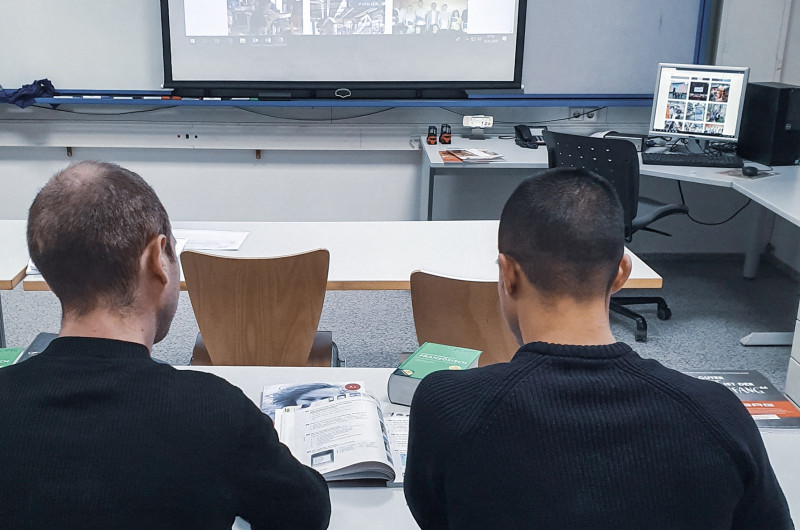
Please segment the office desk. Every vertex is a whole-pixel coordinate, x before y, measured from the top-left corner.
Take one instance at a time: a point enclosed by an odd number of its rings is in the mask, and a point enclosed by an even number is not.
[[[331,252],[327,289],[332,290],[408,290],[411,271],[420,270],[461,278],[490,281],[497,281],[497,237],[498,221],[391,221],[387,222],[174,222],[175,228],[250,231],[240,249],[234,252],[214,251],[215,254],[242,257],[282,256],[324,247]],[[637,257],[629,251],[634,267],[625,288],[661,288],[661,277]],[[24,290],[47,290],[47,285],[40,276],[29,276],[23,282]]]
[[[488,137],[484,140],[472,140],[454,136],[450,145],[437,144],[429,146],[425,141],[425,136],[420,139],[422,147],[422,157],[420,179],[420,220],[432,220],[435,176],[436,171],[443,168],[463,170],[477,170],[490,171],[498,169],[544,169],[548,167],[548,160],[547,151],[542,145],[537,149],[518,148],[513,139],[502,139],[495,137]],[[444,162],[439,154],[440,151],[459,148],[474,148],[485,149],[503,155],[503,159],[497,161],[484,163]]]
[[[366,389],[384,404],[384,411],[408,411],[407,407],[395,405],[388,402],[386,387],[391,368],[304,368],[282,367],[175,367],[214,373],[238,387],[252,400],[260,405],[262,387],[270,384],[353,380],[364,381]],[[407,507],[402,490],[398,488],[333,486],[330,490],[332,506],[331,529],[355,530],[380,528],[386,530],[418,528]],[[800,466],[796,465],[797,452],[800,447],[800,429],[780,432],[761,432],[777,476],[786,496],[795,519],[800,521]],[[248,528],[240,520],[235,528]]]
[[[26,235],[26,221],[0,221],[0,239],[2,243],[0,247],[0,290],[11,290],[24,278],[28,259]],[[6,340],[2,309],[2,302],[0,298],[0,348],[6,347]]]
[[[501,169],[548,169],[548,155],[545,145],[535,149],[521,148],[515,144],[513,139],[488,138],[484,140],[472,140],[465,138],[454,138],[451,145],[427,145],[423,136],[420,140],[422,147],[422,157],[420,177],[420,220],[431,220],[433,211],[433,195],[436,172],[444,168],[451,169],[476,171],[481,170],[488,172]],[[640,165],[640,174],[645,175],[721,187],[732,187],[733,183],[739,180],[748,180],[747,177],[737,177],[724,174],[724,168],[702,168],[679,166]],[[503,156],[502,160],[484,163],[444,162],[439,153],[448,149],[469,148],[484,149],[495,152]]]

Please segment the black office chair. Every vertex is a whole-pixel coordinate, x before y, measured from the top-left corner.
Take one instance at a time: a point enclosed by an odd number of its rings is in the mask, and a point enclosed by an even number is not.
[[[643,230],[670,236],[670,234],[649,227],[650,224],[666,216],[674,214],[688,214],[688,207],[680,204],[665,204],[639,195],[639,160],[637,152],[633,144],[626,140],[599,138],[561,133],[545,130],[542,132],[548,151],[549,167],[572,167],[589,169],[609,180],[616,189],[624,210],[625,240],[630,242],[635,231]],[[647,325],[643,316],[625,307],[626,305],[657,304],[657,316],[661,321],[671,318],[671,311],[662,297],[644,296],[638,297],[612,296],[610,310],[632,319],[636,322],[635,340],[644,343],[647,337]]]

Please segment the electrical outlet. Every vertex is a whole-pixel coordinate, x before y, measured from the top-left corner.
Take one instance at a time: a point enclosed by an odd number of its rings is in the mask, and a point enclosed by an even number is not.
[[[584,109],[581,107],[570,107],[568,117],[569,121],[583,121],[585,117],[583,113]]]
[[[604,109],[600,109],[595,107],[584,108],[584,121],[592,122],[596,122],[600,121],[600,116]]]

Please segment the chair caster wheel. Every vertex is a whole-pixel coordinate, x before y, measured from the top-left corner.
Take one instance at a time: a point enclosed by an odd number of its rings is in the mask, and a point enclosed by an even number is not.
[[[667,307],[662,309],[660,307],[657,311],[657,318],[660,320],[667,320],[671,318],[672,314],[671,310]]]

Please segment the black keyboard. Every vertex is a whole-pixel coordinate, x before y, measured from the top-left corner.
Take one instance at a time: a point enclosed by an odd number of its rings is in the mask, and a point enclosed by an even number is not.
[[[651,153],[645,152],[641,155],[643,164],[706,167],[731,168],[741,168],[744,164],[743,159],[735,155],[720,155],[689,153]]]

